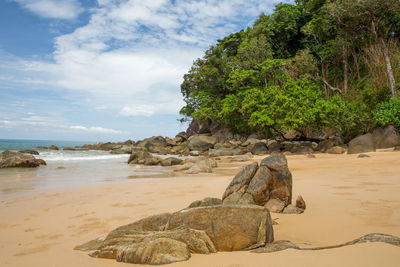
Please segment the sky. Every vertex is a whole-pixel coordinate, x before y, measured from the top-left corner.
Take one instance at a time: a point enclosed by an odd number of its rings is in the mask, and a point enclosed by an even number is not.
[[[137,140],[156,135],[173,136],[187,128],[187,124],[181,124],[179,111],[184,105],[180,91],[180,84],[195,59],[203,56],[205,50],[219,39],[252,25],[255,19],[262,13],[270,14],[277,3],[292,1],[286,0],[186,0],[0,0],[0,139],[72,140],[81,141],[108,141]]]

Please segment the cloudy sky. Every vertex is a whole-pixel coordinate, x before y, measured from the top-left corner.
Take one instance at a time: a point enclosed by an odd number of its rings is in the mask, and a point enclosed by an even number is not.
[[[251,25],[260,13],[270,13],[274,5],[283,0],[138,0],[0,0],[0,139],[36,139],[98,141],[138,139],[154,135],[173,136],[187,127],[178,122],[180,109],[183,105],[180,87],[183,75],[188,71],[194,59],[202,56],[204,51],[218,39]]]

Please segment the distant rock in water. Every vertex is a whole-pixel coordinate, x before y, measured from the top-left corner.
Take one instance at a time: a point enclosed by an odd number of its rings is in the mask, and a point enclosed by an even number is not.
[[[22,153],[15,151],[9,150],[0,154],[0,168],[24,167],[37,167],[41,165],[47,165],[45,161],[41,159],[37,159],[33,156]]]
[[[40,149],[50,149],[48,147],[44,146],[38,146],[35,148]]]
[[[66,151],[75,151],[78,149],[69,147],[64,147],[63,150]]]
[[[18,152],[26,154],[37,155],[39,155],[39,152],[34,150],[22,150],[18,151]]]
[[[54,150],[59,150],[59,148],[57,146],[53,145],[52,144],[49,148],[49,149]]]

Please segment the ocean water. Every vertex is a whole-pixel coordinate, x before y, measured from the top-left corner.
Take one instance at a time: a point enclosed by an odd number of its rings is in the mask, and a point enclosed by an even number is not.
[[[0,152],[10,149],[16,150],[31,149],[37,150],[40,154],[34,157],[43,159],[47,162],[47,166],[41,166],[37,168],[6,168],[0,169],[0,199],[4,199],[46,190],[116,182],[131,181],[138,179],[157,179],[156,177],[165,175],[172,176],[171,172],[161,167],[148,167],[127,164],[129,155],[125,154],[117,155],[111,154],[107,151],[98,151],[94,150],[86,151],[64,151],[60,148],[79,146],[89,142],[59,141],[33,140],[8,140],[0,139]],[[36,149],[37,146],[44,146],[48,147],[52,145],[58,146],[61,150],[50,150]]]

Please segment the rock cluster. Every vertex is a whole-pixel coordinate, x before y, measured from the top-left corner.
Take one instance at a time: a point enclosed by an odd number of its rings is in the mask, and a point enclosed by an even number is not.
[[[400,145],[400,134],[393,126],[389,125],[384,127],[376,129],[371,133],[364,134],[353,139],[349,142],[348,154],[356,154],[376,151],[376,149],[381,149],[393,147]]]
[[[253,204],[266,207],[271,211],[280,212],[291,203],[292,197],[292,176],[288,168],[287,161],[285,155],[278,153],[270,156],[262,160],[259,166],[257,162],[254,162],[244,167],[234,178],[225,191],[222,198],[224,204]]]
[[[142,264],[165,264],[189,259],[191,253],[204,254],[214,253],[218,251],[232,251],[256,248],[274,241],[271,217],[267,209],[256,206],[232,206],[212,205],[216,202],[211,200],[211,206],[205,206],[185,209],[171,214],[167,213],[149,217],[125,226],[119,227],[112,231],[104,238],[100,238],[79,246],[74,249],[92,251],[89,255],[95,257],[113,259],[123,262]]]
[[[5,151],[0,154],[0,168],[21,167],[37,167],[41,165],[46,165],[45,161],[41,159],[37,159],[33,156],[32,155],[19,152],[18,151],[8,150],[9,151]]]

